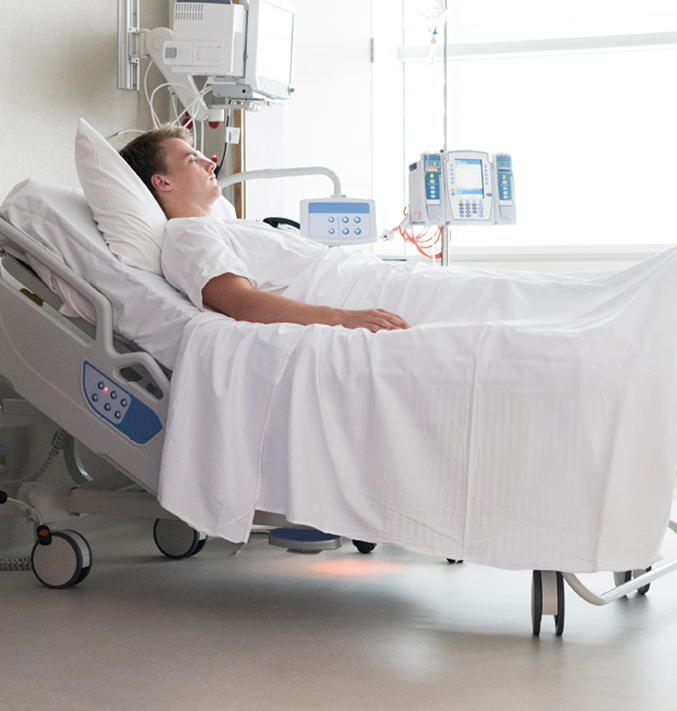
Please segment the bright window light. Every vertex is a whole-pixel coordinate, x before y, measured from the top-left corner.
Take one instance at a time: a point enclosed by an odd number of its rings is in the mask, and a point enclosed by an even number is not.
[[[677,7],[674,0],[620,1],[594,0],[545,3],[540,0],[501,1],[449,0],[449,42],[458,51],[448,64],[448,148],[512,153],[516,181],[517,219],[516,226],[453,228],[453,241],[459,245],[496,246],[675,244],[677,237],[673,216],[677,182],[677,97],[673,88],[677,69]],[[417,0],[404,0],[400,70],[404,87],[403,171],[425,151],[443,148],[443,66],[439,59],[432,65],[426,61],[431,36],[426,20],[417,15]],[[438,39],[441,51],[443,29],[440,24]],[[599,46],[591,46],[590,39],[599,38]],[[478,42],[483,51],[476,55]]]
[[[448,148],[511,152],[515,171],[518,223],[511,227],[454,229],[454,240],[459,244],[494,245],[677,244],[677,229],[672,218],[677,187],[677,140],[677,102],[670,77],[677,75],[677,49],[494,59],[454,62],[448,73],[453,87],[449,99]],[[414,162],[420,152],[443,146],[442,95],[438,89],[442,75],[441,64],[409,63],[405,70],[405,143],[408,162]],[[411,91],[422,92],[428,97],[423,106],[410,99]]]

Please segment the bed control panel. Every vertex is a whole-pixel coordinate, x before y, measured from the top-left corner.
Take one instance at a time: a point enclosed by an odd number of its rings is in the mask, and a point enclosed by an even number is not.
[[[85,398],[93,410],[102,418],[134,442],[138,444],[144,444],[162,430],[162,423],[153,410],[133,396],[126,390],[89,363],[85,361],[83,371],[83,389]]]
[[[301,201],[300,209],[301,235],[330,246],[360,244],[376,241],[377,237],[374,200],[364,199],[353,199],[335,196],[327,199],[309,199]]]

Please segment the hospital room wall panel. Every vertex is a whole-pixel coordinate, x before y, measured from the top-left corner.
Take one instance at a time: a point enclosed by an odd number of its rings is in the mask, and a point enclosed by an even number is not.
[[[63,184],[77,186],[78,182],[73,159],[73,142],[78,118],[84,117],[107,137],[126,128],[151,128],[150,117],[142,93],[117,89],[117,0],[71,0],[67,3],[54,3],[49,0],[32,0],[24,3],[3,3],[3,18],[0,24],[0,95],[0,129],[3,139],[0,191],[3,198],[16,183],[28,177],[51,180]],[[166,26],[169,20],[167,0],[144,0],[141,4],[141,24],[145,27]]]

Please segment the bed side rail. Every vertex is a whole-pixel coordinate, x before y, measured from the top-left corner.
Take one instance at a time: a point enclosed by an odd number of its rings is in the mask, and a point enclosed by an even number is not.
[[[97,320],[93,349],[99,350],[110,358],[116,359],[120,369],[137,365],[143,366],[154,379],[164,396],[169,394],[169,381],[163,370],[151,356],[143,351],[125,354],[121,354],[114,348],[112,309],[108,299],[54,256],[51,252],[0,216],[0,250],[10,242],[16,245],[46,266],[83,296],[94,306]]]
[[[169,397],[169,379],[158,363],[146,352],[120,352],[115,349],[111,305],[107,298],[82,279],[46,249],[0,216],[0,250],[11,254],[13,246],[19,248],[44,265],[91,303],[96,313],[96,330],[92,339],[49,306],[17,286],[16,277],[0,277],[0,379],[70,434],[153,494],[157,491],[159,471]],[[107,413],[103,411],[104,399],[98,395],[117,392],[117,399]],[[129,409],[117,407],[123,397]]]

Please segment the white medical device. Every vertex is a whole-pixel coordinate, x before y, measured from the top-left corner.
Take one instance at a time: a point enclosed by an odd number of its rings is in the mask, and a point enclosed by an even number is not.
[[[511,156],[505,153],[495,154],[492,161],[488,153],[472,151],[443,151],[439,153],[423,153],[420,160],[409,167],[409,205],[408,218],[410,224],[446,225],[457,224],[490,225],[515,224],[515,190]]]
[[[200,2],[176,0],[174,12],[173,37],[164,40],[162,48],[162,61],[176,74],[205,75],[212,85],[214,96],[237,101],[277,101],[288,99],[293,92],[292,77],[295,14],[293,6],[286,0],[249,0],[248,4],[232,4],[223,0],[204,0]]]
[[[324,175],[332,180],[334,188],[333,196],[326,198],[303,199],[300,203],[300,235],[330,246],[363,244],[377,241],[375,206],[375,200],[348,198],[341,194],[341,185],[338,175],[330,169],[319,166],[297,168],[269,169],[237,173],[218,180],[218,185],[223,189],[240,182],[255,179],[268,179],[301,176]]]
[[[372,199],[355,199],[338,196],[322,199],[305,199],[300,202],[300,213],[301,235],[330,246],[352,245],[373,242],[377,240],[375,205]]]

